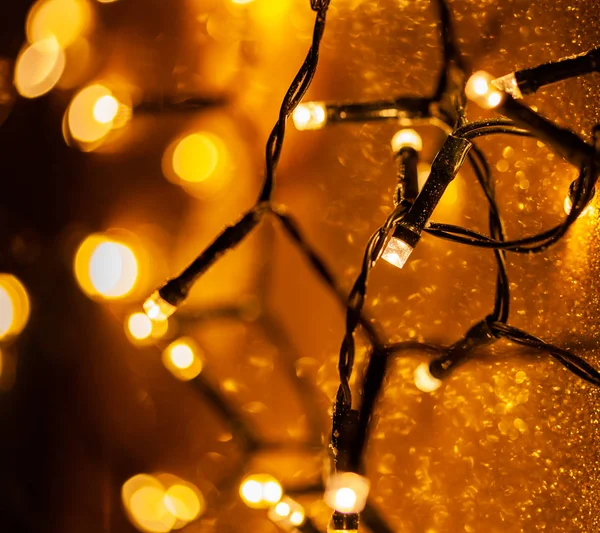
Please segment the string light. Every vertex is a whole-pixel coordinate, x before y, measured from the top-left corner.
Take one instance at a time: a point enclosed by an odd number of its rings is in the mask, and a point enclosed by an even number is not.
[[[174,314],[177,308],[169,303],[161,297],[159,291],[156,291],[144,302],[143,307],[144,311],[151,320],[156,321],[164,321]]]
[[[265,474],[250,475],[243,479],[240,485],[239,492],[241,498],[248,507],[255,509],[267,509],[278,503],[281,499],[283,495],[283,490],[280,483],[272,476]]]
[[[302,131],[307,130],[316,130],[321,129],[327,124],[327,111],[324,103],[320,102],[306,102],[308,103],[299,104],[294,111],[292,116],[294,125],[297,129]]]
[[[414,382],[418,389],[424,392],[432,392],[438,389],[441,385],[442,381],[436,378],[431,374],[429,366],[427,363],[422,363],[415,369],[414,376]]]
[[[423,147],[422,139],[416,131],[412,129],[401,129],[393,137],[391,143],[392,151],[395,153],[400,153],[403,148],[411,148],[417,152],[421,151]]]
[[[478,71],[471,76],[468,81],[465,88],[465,93],[468,98],[484,109],[492,109],[498,107],[502,102],[504,98],[504,93],[493,84],[494,78],[488,73],[484,71]]]
[[[365,508],[370,488],[370,483],[368,479],[353,472],[341,472],[330,477],[327,483],[324,498],[325,503],[334,510],[344,514],[355,513],[360,513]]]
[[[183,337],[171,343],[163,352],[163,362],[165,366],[174,376],[183,381],[187,381],[193,379],[199,375],[202,371],[204,364],[201,350],[192,338]]]
[[[284,496],[280,502],[270,508],[268,512],[269,519],[275,523],[281,528],[287,531],[294,531],[305,522],[305,517],[306,519],[304,508],[297,502],[290,497]]]

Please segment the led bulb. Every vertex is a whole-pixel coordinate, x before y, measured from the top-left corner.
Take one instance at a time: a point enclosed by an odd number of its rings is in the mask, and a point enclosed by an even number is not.
[[[518,85],[518,83],[514,72],[506,75],[499,78],[495,79],[491,82],[496,88],[509,94],[516,99],[522,99],[523,95]]]
[[[322,129],[325,125],[327,121],[327,111],[324,103],[320,102],[306,102],[298,105],[294,111],[292,116],[295,127],[300,131],[309,130],[315,130]]]
[[[160,296],[159,291],[155,291],[143,304],[143,308],[147,316],[154,321],[162,321],[167,319],[175,312],[177,308],[169,303]]]
[[[382,259],[395,266],[398,268],[403,268],[414,248],[404,241],[396,237],[392,236],[389,240],[382,254]]]
[[[392,151],[396,154],[400,152],[404,148],[411,148],[418,152],[421,151],[423,146],[421,137],[414,129],[401,129],[392,137],[391,143]]]
[[[438,389],[441,385],[442,381],[434,377],[431,373],[429,368],[429,364],[425,363],[421,363],[415,370],[414,375],[414,382],[418,389],[424,392],[432,392]]]
[[[272,507],[280,501],[283,495],[283,490],[280,483],[270,475],[262,474],[247,476],[240,485],[239,494],[248,507],[258,509],[266,509]],[[282,506],[278,509],[281,511],[285,510]]]
[[[485,109],[492,109],[501,104],[504,98],[504,93],[493,84],[493,77],[488,73],[484,71],[478,71],[471,76],[467,82],[465,89],[465,93],[468,99],[474,102],[481,107]]]
[[[332,475],[328,481],[324,497],[325,502],[328,506],[341,513],[360,513],[365,507],[369,492],[370,487],[370,483],[368,479],[353,472],[343,472]]]
[[[291,531],[295,530],[295,528],[302,525],[305,520],[305,513],[301,504],[288,497],[283,497],[279,503],[269,509],[268,518],[284,530]]]

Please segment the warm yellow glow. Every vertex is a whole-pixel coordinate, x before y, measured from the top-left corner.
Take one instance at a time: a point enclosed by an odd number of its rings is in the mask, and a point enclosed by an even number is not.
[[[167,369],[171,371],[175,377],[184,381],[191,380],[200,374],[203,368],[203,362],[200,349],[192,338],[180,338],[169,345],[163,352],[163,363]]]
[[[15,276],[8,274],[0,274],[0,339],[19,334],[23,329],[27,323],[29,317],[30,309],[29,296],[24,286]]]
[[[284,502],[279,502],[275,507],[275,513],[279,516],[283,517],[287,517],[290,513],[291,510],[289,504],[288,504]]]
[[[242,5],[248,4],[254,1],[255,0],[230,0],[233,2],[231,3]]]
[[[37,2],[31,10],[27,18],[26,29],[28,39],[31,44],[53,36],[64,49],[71,44],[88,29],[91,21],[91,13],[87,2],[83,0],[43,0]]]
[[[294,111],[292,117],[296,129],[303,131],[304,130],[313,130],[322,129],[325,125],[327,121],[327,113],[325,104],[321,102],[308,102],[299,104]]]
[[[67,123],[70,134],[75,140],[87,143],[92,143],[98,141],[104,137],[113,129],[121,125],[115,123],[120,116],[124,117],[128,116],[127,106],[122,105],[112,94],[108,88],[100,84],[95,84],[82,89],[72,100],[67,113]]]
[[[242,482],[240,486],[239,492],[242,499],[248,507],[259,509],[266,509],[277,503],[282,498],[283,490],[280,484],[276,479],[269,475],[263,474],[247,476]]]
[[[330,507],[342,513],[360,513],[365,507],[370,488],[370,483],[368,479],[353,472],[341,472],[333,475],[328,480],[324,497],[325,503]]]
[[[582,211],[578,217],[579,218],[586,216],[591,216],[595,214],[595,208],[591,205],[587,205]],[[571,199],[569,195],[566,195],[564,202],[564,210],[567,215],[571,212],[572,207],[572,203]]]
[[[413,251],[412,247],[404,241],[398,238],[392,236],[389,240],[382,254],[382,259],[398,268],[403,268],[403,267]]]
[[[113,3],[117,1],[118,0],[96,0],[100,3]]]
[[[112,122],[115,118],[119,109],[119,102],[113,95],[105,95],[98,99],[94,105],[93,114],[95,120],[102,124],[107,124]]]
[[[158,291],[156,291],[143,303],[143,309],[149,318],[154,321],[164,321],[175,312],[177,308],[166,301],[161,297]]]
[[[427,363],[421,363],[416,369],[414,375],[414,382],[418,389],[424,392],[432,392],[438,389],[441,385],[442,381],[436,378],[430,373],[429,366]]]
[[[178,484],[171,485],[166,492],[164,497],[166,506],[173,516],[180,520],[187,522],[194,520],[204,511],[205,503],[198,490],[187,484]]]
[[[195,183],[203,182],[212,176],[217,168],[222,150],[219,141],[215,136],[208,133],[200,132],[188,136],[179,141],[173,153],[173,169],[177,176],[186,182]]]
[[[418,152],[421,151],[423,146],[421,137],[414,129],[401,129],[393,137],[391,143],[392,149],[395,154],[399,153],[402,148],[411,148]]]
[[[492,84],[493,78],[490,74],[484,71],[478,71],[471,76],[467,82],[465,89],[466,97],[485,109],[490,109],[498,107],[507,95]]]
[[[104,235],[94,234],[84,240],[77,251],[74,264],[75,276],[81,288],[88,296],[109,299],[116,299],[124,297],[131,293],[135,287],[138,280],[138,261],[132,249],[124,243]]]
[[[300,511],[294,511],[290,516],[289,521],[295,526],[299,526],[303,524],[305,517],[304,513]]]
[[[51,37],[34,43],[23,50],[16,61],[14,81],[18,93],[27,98],[34,98],[43,95],[55,87],[63,73],[65,68],[65,55],[63,50],[55,39]]]
[[[127,327],[130,333],[134,339],[141,340],[146,339],[151,336],[152,332],[152,322],[146,314],[142,313],[133,313],[129,318],[127,322]]]
[[[168,533],[176,523],[176,518],[168,509],[165,502],[165,488],[157,479],[152,476],[141,474],[131,478],[122,486],[122,500],[129,517],[136,527],[142,531],[157,533]]]

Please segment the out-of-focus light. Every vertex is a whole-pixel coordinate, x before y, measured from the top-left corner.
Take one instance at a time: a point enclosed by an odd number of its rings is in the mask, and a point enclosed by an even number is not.
[[[154,321],[163,321],[170,317],[175,312],[177,308],[169,303],[160,296],[159,291],[155,291],[143,304],[143,308],[147,316]]]
[[[94,84],[83,89],[75,95],[69,106],[67,113],[67,124],[70,135],[76,140],[85,143],[93,143],[102,139],[113,129],[122,125],[119,119],[123,118],[123,124],[130,118],[131,109],[119,102],[108,88],[100,84]]]
[[[441,385],[442,381],[434,377],[431,373],[429,368],[429,364],[425,363],[421,363],[415,370],[414,375],[414,382],[418,389],[424,392],[432,392],[438,389]]]
[[[587,205],[582,211],[577,218],[581,218],[585,216],[589,216],[594,215],[595,211],[594,207],[591,205]],[[566,214],[570,214],[572,207],[572,202],[570,196],[567,194],[564,201],[563,207]]]
[[[408,259],[413,251],[413,247],[412,247],[404,241],[398,238],[392,236],[389,240],[382,254],[382,259],[398,268],[403,268]]]
[[[391,141],[392,150],[395,154],[399,153],[402,148],[411,148],[418,152],[422,150],[423,145],[421,137],[414,129],[403,129],[396,132]]]
[[[294,111],[292,117],[295,128],[301,131],[322,129],[325,125],[327,121],[327,114],[325,104],[321,102],[309,102],[299,104]]]
[[[305,520],[305,513],[303,507],[296,501],[288,497],[283,497],[281,501],[269,509],[268,515],[269,519],[285,530],[289,531],[296,530],[295,528],[303,524]]]
[[[324,497],[325,503],[330,507],[341,513],[360,513],[365,507],[370,488],[370,483],[368,479],[353,472],[341,472],[330,477],[328,481]]]
[[[95,120],[103,124],[111,123],[115,118],[119,109],[119,102],[113,95],[105,95],[97,100],[94,106],[93,113]]]
[[[484,109],[491,109],[500,105],[506,95],[492,84],[493,76],[484,71],[478,71],[471,76],[466,84],[465,91],[467,98],[471,100]]]
[[[178,177],[187,182],[194,183],[203,182],[213,176],[218,166],[220,156],[222,152],[222,148],[217,137],[207,133],[202,132],[189,135],[181,140],[177,145],[173,154],[173,168]]]
[[[166,506],[173,516],[186,523],[196,519],[205,509],[205,502],[200,492],[190,484],[185,483],[177,483],[168,488],[164,497]]]
[[[116,299],[125,297],[133,291],[138,280],[138,261],[132,249],[124,243],[104,235],[94,234],[86,238],[77,250],[74,263],[75,276],[81,288],[88,296],[106,299]]]
[[[33,98],[38,97],[52,90],[58,82],[65,69],[65,53],[54,37],[50,37],[31,44],[22,51],[17,60],[15,68],[14,82],[19,94],[27,98]]]
[[[132,523],[141,531],[155,533],[168,533],[176,523],[176,517],[168,510],[165,499],[166,492],[162,483],[152,476],[141,474],[133,477],[124,483],[121,491],[123,504]]]
[[[96,0],[100,3],[113,3],[117,1],[118,0]]]
[[[152,322],[146,314],[142,313],[133,313],[129,318],[127,322],[127,327],[130,333],[134,339],[141,340],[146,339],[150,337],[152,333]]]
[[[243,5],[248,4],[253,2],[255,0],[231,0],[233,4]]]
[[[240,485],[239,493],[242,499],[248,507],[259,509],[266,509],[278,503],[282,497],[283,491],[280,483],[272,476],[265,474],[249,475],[244,479]]]
[[[0,274],[0,340],[7,337],[19,334],[23,329],[27,323],[30,311],[30,306],[28,294],[24,286],[15,276],[8,274]]]
[[[88,3],[83,0],[43,0],[35,3],[28,15],[26,25],[26,31],[29,42],[34,43],[53,36],[64,49],[71,44],[89,28],[91,21],[91,13]]]
[[[191,380],[200,374],[203,368],[203,362],[200,349],[194,341],[190,338],[180,338],[169,345],[163,352],[163,364],[174,376],[183,381]]]

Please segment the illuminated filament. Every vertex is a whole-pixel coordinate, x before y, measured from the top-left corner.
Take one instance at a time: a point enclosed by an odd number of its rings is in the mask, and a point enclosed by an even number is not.
[[[485,109],[493,109],[502,103],[505,94],[496,87],[493,83],[493,78],[489,73],[482,71],[478,71],[471,76],[468,81],[465,88],[465,93],[468,99],[474,102],[481,107]]]
[[[324,103],[320,102],[306,102],[298,105],[294,111],[292,116],[295,127],[300,131],[309,130],[315,130],[322,129],[325,125],[327,121],[327,111]]]
[[[154,321],[163,321],[173,315],[177,308],[169,303],[160,296],[159,291],[156,291],[144,302],[143,307],[144,311],[149,318]]]

